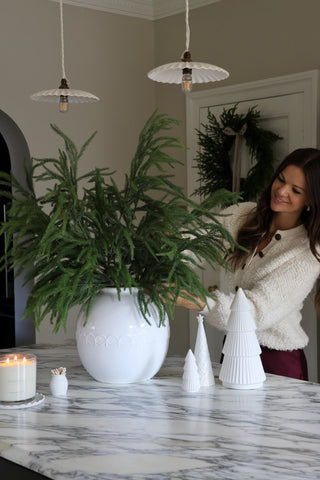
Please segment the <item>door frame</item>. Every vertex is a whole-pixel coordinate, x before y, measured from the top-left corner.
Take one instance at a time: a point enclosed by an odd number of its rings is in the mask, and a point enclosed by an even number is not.
[[[319,105],[319,92],[320,70],[312,70],[304,72],[257,81],[193,92],[186,96],[186,123],[187,157],[187,192],[190,196],[197,187],[198,175],[194,166],[194,160],[197,156],[198,146],[198,138],[196,130],[200,128],[200,109],[204,108],[250,101],[254,102],[258,100],[299,93],[303,95],[303,117],[304,133],[303,142],[301,146],[319,148],[320,140],[320,134],[318,130],[320,110]],[[189,327],[191,348],[196,336],[196,325],[192,311],[189,315]],[[317,327],[317,359],[318,381],[320,381],[320,328]]]

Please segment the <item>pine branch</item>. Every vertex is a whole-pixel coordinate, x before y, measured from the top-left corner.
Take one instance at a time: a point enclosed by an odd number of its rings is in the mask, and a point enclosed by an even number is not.
[[[180,162],[168,154],[168,149],[184,148],[179,139],[163,133],[168,131],[178,122],[155,112],[146,123],[139,137],[138,146],[122,188],[115,182],[110,170],[96,168],[81,176],[77,173],[79,161],[95,134],[91,136],[79,150],[69,138],[54,124],[52,128],[64,142],[64,149],[60,149],[58,158],[33,159],[32,166],[26,171],[29,189],[24,189],[14,177],[0,176],[0,183],[5,191],[12,185],[14,193],[10,196],[11,204],[8,220],[1,225],[0,234],[6,232],[11,240],[11,245],[1,261],[7,260],[23,276],[25,281],[35,280],[24,314],[33,318],[37,329],[48,315],[55,332],[66,327],[69,310],[76,305],[83,305],[88,313],[97,294],[104,288],[109,286],[116,287],[120,296],[121,288],[138,288],[138,300],[142,312],[146,319],[152,301],[159,310],[160,325],[164,322],[166,310],[172,315],[179,294],[187,296],[189,292],[204,299],[208,294],[194,269],[202,267],[202,262],[206,261],[215,269],[217,264],[229,267],[224,257],[236,243],[219,221],[220,217],[212,208],[234,201],[236,196],[225,190],[221,190],[201,203],[187,197],[181,188],[174,184],[173,175],[167,172]],[[45,190],[43,196],[37,197],[33,188],[35,183],[41,183]],[[80,190],[80,181],[86,179],[86,186]]]

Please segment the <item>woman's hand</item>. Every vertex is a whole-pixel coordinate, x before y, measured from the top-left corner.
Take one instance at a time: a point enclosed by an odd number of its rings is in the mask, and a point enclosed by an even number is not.
[[[202,299],[194,296],[189,293],[188,295],[192,297],[193,297],[193,299],[187,298],[185,298],[181,296],[178,297],[177,302],[177,306],[183,307],[188,309],[190,310],[194,310],[199,312],[203,310],[206,306],[206,302]]]
[[[179,295],[176,299],[176,305],[182,307],[186,308],[190,310],[201,311],[205,308],[206,304],[206,303],[205,299],[198,297],[195,296],[189,292],[182,290]],[[168,293],[168,298],[173,299],[172,295]],[[162,296],[162,299],[165,304],[165,300]]]

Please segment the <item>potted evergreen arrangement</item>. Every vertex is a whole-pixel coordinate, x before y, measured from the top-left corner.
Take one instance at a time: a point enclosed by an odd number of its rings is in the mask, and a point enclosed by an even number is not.
[[[208,295],[195,270],[205,261],[215,269],[217,264],[229,267],[224,257],[235,242],[219,221],[219,214],[214,213],[215,206],[232,203],[238,196],[225,190],[220,190],[202,202],[197,202],[187,197],[181,188],[175,185],[169,172],[178,162],[168,153],[168,149],[183,148],[182,142],[166,133],[177,122],[166,115],[155,112],[147,121],[139,137],[138,146],[122,186],[117,185],[109,169],[96,168],[83,175],[78,175],[78,163],[94,135],[78,150],[73,142],[55,125],[50,126],[64,141],[64,150],[59,150],[59,158],[34,159],[26,172],[28,188],[24,188],[12,175],[1,173],[2,194],[8,196],[11,204],[7,220],[1,225],[0,234],[6,233],[9,246],[3,258],[17,274],[22,274],[26,282],[34,281],[23,316],[32,318],[38,330],[44,318],[49,317],[54,332],[66,327],[69,310],[76,305],[82,306],[78,328],[90,328],[86,333],[77,330],[77,342],[94,347],[96,363],[103,361],[98,357],[108,350],[119,350],[120,341],[116,334],[102,334],[92,333],[91,317],[107,288],[112,288],[116,296],[109,316],[113,316],[116,306],[123,297],[133,294],[146,331],[153,326],[152,313],[156,312],[156,331],[168,328],[167,313],[172,316],[177,297],[181,294],[190,299],[190,291],[194,296],[203,298]],[[45,194],[37,196],[34,186],[37,182],[45,184]],[[80,358],[89,372],[98,380],[109,381],[91,372],[80,353]],[[126,352],[133,348],[132,335],[129,344],[124,341]],[[159,369],[166,353],[167,344],[163,349],[161,363],[155,367]],[[134,364],[136,356],[135,352],[129,362]],[[7,189],[12,185],[12,193]]]

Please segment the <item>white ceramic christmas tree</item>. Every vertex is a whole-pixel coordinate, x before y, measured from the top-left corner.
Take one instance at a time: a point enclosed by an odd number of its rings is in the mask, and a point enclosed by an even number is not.
[[[238,389],[252,389],[261,387],[266,378],[260,357],[261,351],[255,332],[256,326],[251,311],[251,307],[242,289],[239,287],[231,307],[231,312],[228,323],[225,343],[222,351],[224,355],[223,361],[219,377],[225,387]]]
[[[198,369],[200,381],[200,386],[209,386],[214,385],[215,381],[210,356],[206,335],[203,323],[204,316],[200,314],[197,316],[198,322],[198,328],[195,347],[195,352],[194,354],[196,361]]]
[[[185,359],[184,370],[182,381],[182,388],[189,392],[195,392],[199,390],[200,386],[200,382],[198,370],[195,358],[193,353],[190,348]]]

